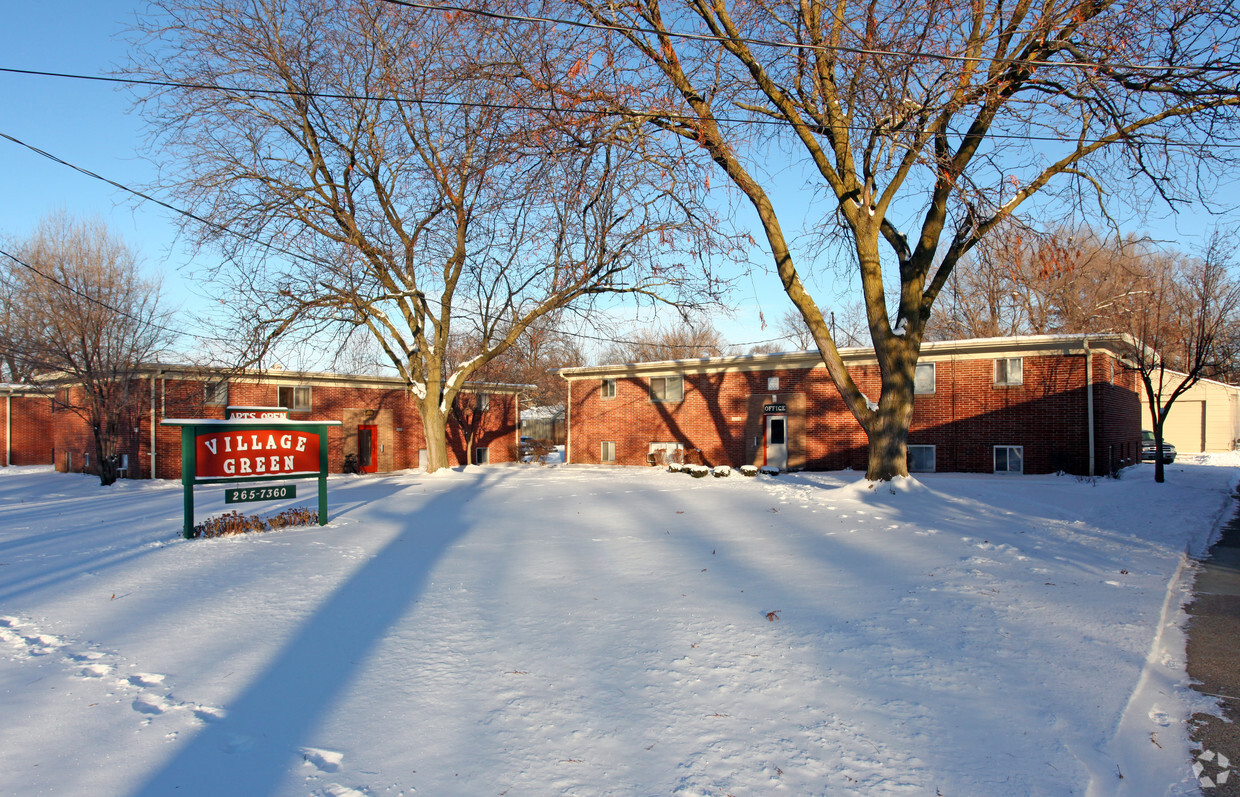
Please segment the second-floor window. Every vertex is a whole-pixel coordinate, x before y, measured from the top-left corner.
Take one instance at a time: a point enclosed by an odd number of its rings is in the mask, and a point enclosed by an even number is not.
[[[651,377],[650,382],[650,397],[652,401],[674,402],[683,400],[683,377],[677,376],[669,376],[667,377]]]
[[[307,386],[278,387],[278,399],[279,405],[291,411],[311,411],[311,388]]]

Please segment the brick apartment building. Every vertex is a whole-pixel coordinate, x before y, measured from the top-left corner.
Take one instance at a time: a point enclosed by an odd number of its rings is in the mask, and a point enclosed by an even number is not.
[[[26,385],[0,384],[0,466],[48,465],[53,463],[52,424],[52,401],[48,395],[36,388]]]
[[[917,366],[914,410],[909,439],[910,471],[1106,474],[1140,459],[1141,407],[1137,375],[1123,364],[1133,340],[1121,335],[1053,335],[925,343]],[[868,439],[837,393],[816,351],[570,368],[557,372],[569,382],[567,462],[635,465],[647,463],[649,454],[682,449],[686,460],[709,465],[764,465],[788,469],[867,469]],[[842,349],[843,359],[861,390],[876,399],[881,382],[872,349]]]
[[[288,407],[290,420],[335,420],[343,425],[329,428],[329,469],[341,473],[347,455],[356,455],[365,472],[382,472],[424,466],[426,444],[417,404],[399,379],[271,370],[222,373],[186,366],[145,366],[130,386],[135,395],[130,416],[118,419],[122,477],[178,479],[181,475],[180,429],[159,424],[166,418],[224,418],[226,406]],[[0,401],[8,400],[13,411],[5,417],[14,441],[12,464],[53,464],[60,472],[95,472],[93,431],[79,414],[67,409],[80,387],[57,387],[52,398],[28,388],[13,387],[11,398],[0,388]],[[448,421],[449,462],[455,465],[512,461],[517,457],[519,394],[523,386],[467,382]]]

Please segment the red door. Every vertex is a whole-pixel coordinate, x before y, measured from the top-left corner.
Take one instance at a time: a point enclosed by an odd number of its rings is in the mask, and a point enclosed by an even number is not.
[[[377,447],[378,429],[377,425],[358,425],[358,459],[360,473],[375,473],[377,469],[378,452]]]

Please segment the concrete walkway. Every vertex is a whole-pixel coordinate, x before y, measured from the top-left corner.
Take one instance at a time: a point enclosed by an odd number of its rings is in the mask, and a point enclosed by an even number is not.
[[[1196,690],[1219,699],[1221,718],[1201,713],[1193,715],[1190,732],[1195,754],[1203,753],[1212,760],[1202,761],[1201,777],[1211,779],[1202,785],[1205,797],[1240,797],[1240,512],[1224,528],[1221,538],[1210,551],[1195,582],[1194,601],[1186,608],[1189,614],[1187,652],[1187,670]],[[1224,755],[1229,766],[1226,770],[1219,766],[1218,754]],[[1217,783],[1225,770],[1226,782]]]

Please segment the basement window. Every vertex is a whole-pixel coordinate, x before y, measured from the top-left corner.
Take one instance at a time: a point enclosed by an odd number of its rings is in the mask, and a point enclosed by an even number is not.
[[[603,441],[601,444],[601,462],[606,463],[616,463],[616,443],[613,441]]]
[[[994,473],[1019,474],[1023,473],[1023,446],[994,446]]]
[[[910,473],[915,472],[930,473],[936,471],[936,447],[932,445],[907,445],[908,457],[908,469]]]
[[[474,464],[479,465],[484,465],[489,464],[489,449],[485,447],[477,447],[475,450]]]

